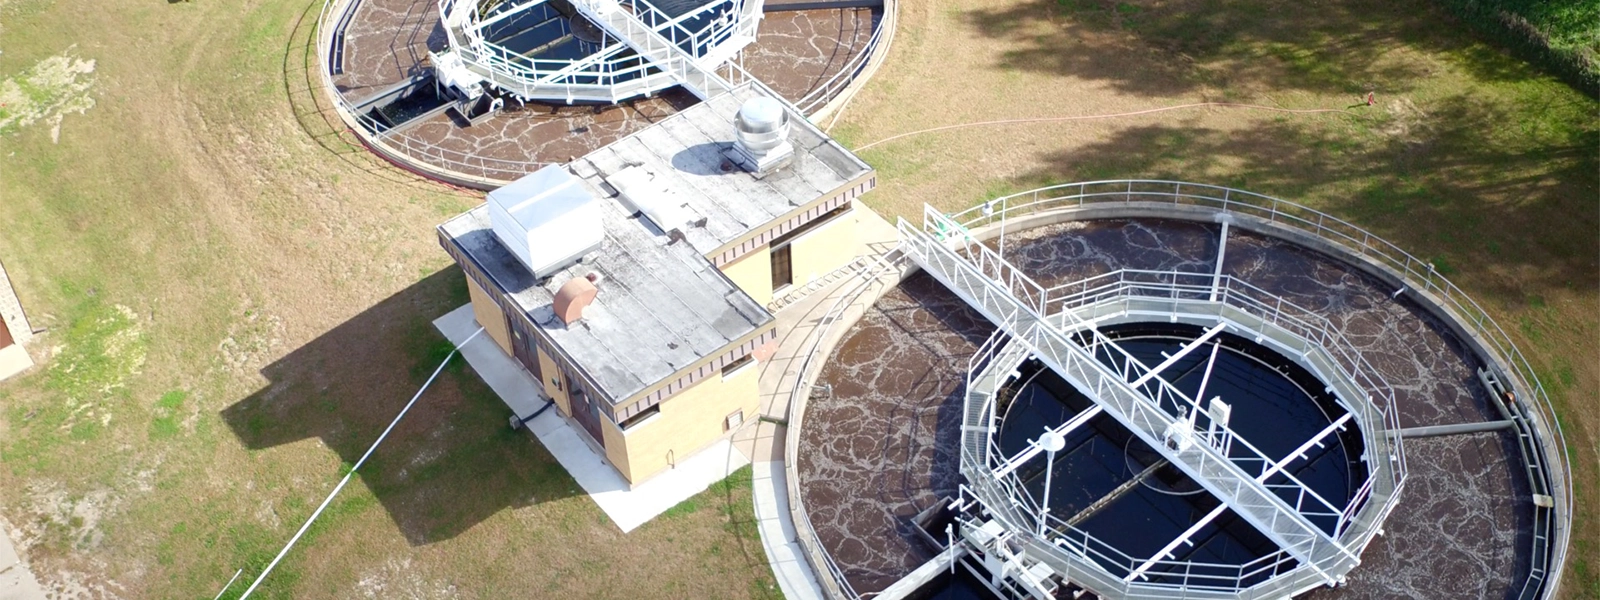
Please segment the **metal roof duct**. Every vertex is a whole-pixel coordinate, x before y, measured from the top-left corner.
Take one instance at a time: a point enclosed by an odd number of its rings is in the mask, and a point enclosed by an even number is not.
[[[735,118],[736,142],[730,157],[744,169],[753,173],[759,178],[767,175],[787,164],[794,155],[794,149],[788,138],[791,127],[789,114],[781,102],[771,97],[759,96],[747,100],[740,108]]]
[[[540,280],[577,262],[586,254],[599,248],[605,236],[597,201],[579,179],[560,166],[548,166],[489,193],[487,199],[492,231],[501,244]]]
[[[613,175],[605,177],[605,181],[618,191],[621,204],[632,213],[643,213],[661,232],[666,233],[693,225],[692,221],[696,215],[686,206],[686,202],[661,178],[647,168],[640,166],[624,168]]]

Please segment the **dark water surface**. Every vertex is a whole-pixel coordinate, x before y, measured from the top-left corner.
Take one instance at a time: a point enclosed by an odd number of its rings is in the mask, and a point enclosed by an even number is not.
[[[994,328],[929,276],[919,273],[879,300],[836,346],[818,382],[832,384],[832,395],[810,399],[798,448],[801,496],[816,533],[859,593],[881,590],[932,556],[912,533],[910,518],[942,497],[952,495],[959,482],[958,445],[962,387],[968,358]],[[1526,578],[1531,510],[1519,455],[1508,434],[1500,432],[1407,441],[1410,476],[1400,503],[1344,587],[1310,592],[1313,598],[1504,598]],[[1381,283],[1323,255],[1234,229],[1230,235],[1223,271],[1315,311],[1334,322],[1392,387],[1401,427],[1486,421],[1497,418],[1473,372],[1481,363],[1440,322]],[[1123,268],[1212,272],[1220,233],[1214,225],[1162,220],[1105,220],[1071,223],[1007,235],[1006,257],[1048,287]],[[1124,451],[1110,436],[1074,459],[1076,469],[1126,472]],[[1306,424],[1329,416],[1305,414]],[[1084,501],[1065,493],[1062,503]]]

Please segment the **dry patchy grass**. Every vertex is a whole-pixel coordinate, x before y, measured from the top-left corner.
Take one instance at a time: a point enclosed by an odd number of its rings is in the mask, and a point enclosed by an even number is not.
[[[47,585],[66,597],[210,598],[239,567],[258,573],[444,355],[429,320],[466,301],[464,279],[438,247],[432,227],[481,198],[412,177],[349,145],[318,107],[306,75],[308,24],[319,5],[303,0],[89,2],[81,0],[20,0],[0,8],[0,96],[20,89],[32,112],[0,112],[0,252],[35,322],[49,329],[32,348],[44,366],[0,386],[0,514]],[[748,472],[695,498],[695,505],[622,536],[538,443],[505,427],[506,410],[469,369],[450,368],[257,596],[285,598],[501,597],[519,591],[542,597],[764,597],[776,594],[753,525]]]

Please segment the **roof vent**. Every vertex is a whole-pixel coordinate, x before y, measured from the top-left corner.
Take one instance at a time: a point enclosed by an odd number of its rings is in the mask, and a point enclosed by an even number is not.
[[[621,204],[632,213],[642,213],[664,233],[690,226],[697,215],[689,209],[686,203],[669,184],[667,179],[642,166],[631,166],[605,177],[605,181],[618,191]]]
[[[599,248],[604,237],[599,205],[579,179],[560,166],[548,166],[489,193],[487,197],[492,230],[503,246],[531,271],[536,279],[543,279],[577,262],[586,254]]]
[[[582,318],[584,309],[596,298],[598,290],[588,278],[582,277],[574,277],[563,284],[558,290],[554,297],[552,307],[556,315],[561,319],[563,323],[568,325]]]
[[[735,118],[736,143],[729,157],[746,170],[763,177],[786,165],[793,158],[794,150],[788,139],[791,126],[789,113],[781,102],[771,97],[759,96],[748,100],[740,107]]]

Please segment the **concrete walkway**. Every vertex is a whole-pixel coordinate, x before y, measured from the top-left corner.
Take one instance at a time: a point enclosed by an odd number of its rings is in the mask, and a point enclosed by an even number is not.
[[[761,394],[761,422],[753,433],[735,438],[735,445],[748,452],[754,462],[753,499],[760,532],[769,563],[786,598],[793,600],[822,599],[825,595],[799,541],[790,502],[790,466],[785,463],[787,424],[791,422],[791,394],[802,375],[801,371],[818,337],[830,333],[819,328],[824,316],[861,280],[859,274],[843,277],[778,310],[779,348],[769,360],[761,365],[759,389]],[[864,206],[856,207],[858,234],[862,244],[857,255],[882,257],[898,246],[898,234],[889,223]],[[869,305],[877,294],[863,294],[855,303]],[[820,361],[831,349],[831,343],[816,348]]]
[[[546,410],[525,425],[534,435],[625,534],[750,463],[748,456],[736,450],[732,442],[725,439],[677,463],[675,467],[632,488],[593,446],[583,439],[572,423],[556,410]],[[538,382],[486,334],[460,345],[479,329],[469,303],[434,321],[434,325],[453,343],[460,346],[461,353],[475,371],[520,419],[526,419],[550,403]]]
[[[34,363],[25,348],[19,344],[14,344],[0,349],[0,381],[23,372],[32,367]]]
[[[14,342],[0,349],[0,381],[27,370],[34,364],[24,345],[32,339],[34,334],[13,288],[3,265],[0,265],[0,325]],[[6,335],[0,335],[0,340],[5,339]]]
[[[45,600],[46,596],[33,573],[21,560],[4,530],[0,528],[0,600]]]

